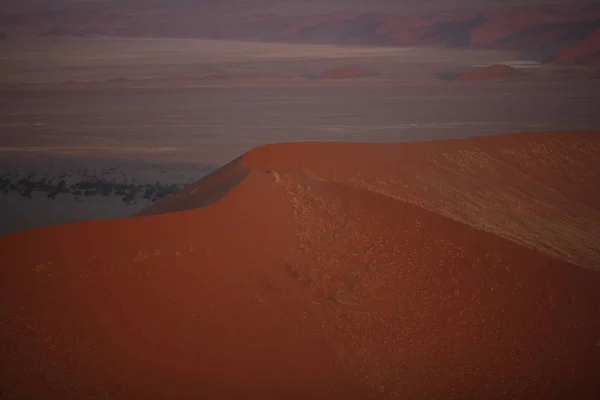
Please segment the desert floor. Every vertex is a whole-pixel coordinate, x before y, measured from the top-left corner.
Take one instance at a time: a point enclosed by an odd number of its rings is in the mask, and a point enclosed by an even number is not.
[[[298,45],[208,40],[84,38],[36,38],[0,42],[0,179],[9,179],[14,185],[24,178],[35,180],[63,177],[70,182],[98,179],[142,185],[158,182],[181,185],[200,179],[204,175],[252,148],[266,143],[307,141],[402,142],[532,131],[600,129],[600,116],[597,112],[600,80],[559,80],[552,67],[529,65],[519,66],[535,72],[532,79],[517,81],[462,83],[439,80],[438,74],[464,72],[477,65],[516,61],[511,52],[470,51],[414,48],[378,48],[354,46]],[[136,213],[150,203],[142,197],[127,204],[114,195],[78,197],[62,193],[51,199],[44,193],[34,191],[30,199],[10,190],[0,195],[0,234],[42,226],[87,219],[120,217]],[[370,78],[325,80],[313,78],[327,69],[357,66],[377,74]]]

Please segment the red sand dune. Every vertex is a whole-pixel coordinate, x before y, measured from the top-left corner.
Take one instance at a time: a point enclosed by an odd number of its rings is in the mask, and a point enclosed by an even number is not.
[[[580,5],[540,4],[523,7],[490,7],[477,10],[466,8],[435,12],[424,16],[413,10],[413,15],[379,12],[345,12],[341,6],[340,11],[315,15],[302,15],[267,13],[257,13],[260,7],[238,2],[234,6],[228,2],[128,2],[121,4],[98,4],[94,2],[67,2],[52,12],[35,10],[22,14],[0,14],[3,30],[11,37],[38,35],[101,35],[135,37],[163,37],[229,39],[317,43],[414,46],[425,45],[454,45],[531,51],[578,38],[583,33],[575,24],[582,23],[590,24],[600,18],[600,9],[591,7],[584,9]]]
[[[483,45],[492,43],[510,35],[534,26],[546,23],[555,23],[581,21],[588,21],[600,18],[599,12],[582,12],[569,5],[564,5],[555,4],[548,6],[540,6],[497,8],[486,10],[484,14],[486,21],[482,24],[471,31],[471,42],[475,45]]]
[[[527,77],[528,74],[511,66],[503,64],[498,64],[482,67],[478,67],[470,71],[464,73],[456,80],[465,82],[474,81],[483,81],[498,80],[515,79]]]
[[[563,132],[511,135],[460,140],[390,145],[383,144],[303,143],[265,146],[252,151],[179,194],[163,201],[136,218],[85,222],[16,233],[1,238],[0,298],[0,393],[8,398],[47,399],[115,398],[138,399],[184,398],[449,399],[600,399],[597,374],[600,363],[600,285],[598,244],[600,240],[600,132]]]
[[[573,44],[557,53],[554,57],[554,61],[563,62],[568,62],[579,61],[587,57],[595,55],[596,57],[600,57],[600,29],[599,29],[585,39],[574,43]]]
[[[376,31],[377,35],[388,37],[394,44],[401,45],[409,45],[418,43],[422,35],[428,31],[428,29],[435,25],[436,21],[431,19],[428,20],[423,18],[410,16],[401,16],[389,15],[384,17],[384,21],[380,27]]]
[[[358,67],[352,67],[345,67],[330,69],[318,75],[317,74],[317,79],[347,79],[368,77],[378,75],[374,72]]]

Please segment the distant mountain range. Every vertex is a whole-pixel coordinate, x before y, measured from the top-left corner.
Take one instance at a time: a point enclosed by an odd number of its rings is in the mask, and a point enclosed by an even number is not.
[[[140,37],[237,39],[278,42],[400,46],[434,46],[493,49],[507,49],[519,51],[522,60],[584,64],[597,64],[600,57],[600,4],[579,5],[551,4],[522,7],[491,7],[476,10],[470,9],[437,12],[419,15],[381,12],[333,12],[316,15],[289,15],[270,13],[229,13],[222,7],[216,8],[205,2],[179,2],[166,4],[125,2],[108,6],[95,3],[58,10],[0,14],[0,29],[9,37],[23,35],[56,36],[77,36],[100,35]]]

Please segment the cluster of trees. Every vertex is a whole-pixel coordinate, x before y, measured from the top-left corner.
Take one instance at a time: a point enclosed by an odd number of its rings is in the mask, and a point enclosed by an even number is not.
[[[52,179],[43,178],[39,180],[35,180],[28,178],[23,178],[14,183],[8,178],[0,178],[0,189],[3,193],[7,194],[14,191],[27,198],[31,199],[33,191],[43,192],[47,193],[47,197],[54,199],[61,194],[70,194],[78,198],[82,196],[118,196],[122,197],[122,201],[128,204],[135,203],[138,195],[147,200],[153,201],[164,198],[169,195],[179,192],[185,185],[177,184],[163,184],[158,181],[154,184],[117,183],[99,179],[95,179],[83,181],[73,184],[69,184],[63,179],[56,181]]]

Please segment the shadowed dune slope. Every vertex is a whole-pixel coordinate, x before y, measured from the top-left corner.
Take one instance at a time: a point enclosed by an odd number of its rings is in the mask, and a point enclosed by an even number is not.
[[[181,194],[177,196],[170,196],[143,211],[140,215],[162,214],[170,212],[182,211],[207,206],[219,200],[233,188],[244,180],[249,174],[249,169],[241,164],[242,159],[241,157],[208,175],[198,182],[185,188]]]
[[[576,42],[559,52],[554,56],[554,60],[559,62],[580,61],[588,57],[593,57],[600,58],[600,28],[584,39]]]
[[[306,143],[266,146],[253,150],[201,182],[158,204],[137,218],[77,223],[17,233],[1,237],[0,302],[0,392],[8,398],[48,399],[153,398],[310,398],[337,399],[430,398],[594,399],[600,396],[596,381],[600,358],[600,274],[566,262],[569,257],[590,268],[594,258],[570,239],[590,233],[599,209],[594,171],[599,149],[595,133],[565,132],[398,145]]]

